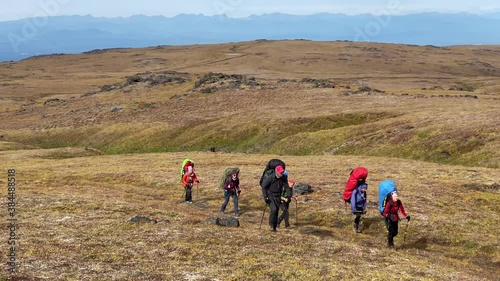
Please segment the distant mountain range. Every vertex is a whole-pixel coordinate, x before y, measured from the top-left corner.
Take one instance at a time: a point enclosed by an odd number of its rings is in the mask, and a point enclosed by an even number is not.
[[[368,14],[356,15],[332,14],[327,13],[302,16],[275,13],[241,18],[229,18],[225,16],[211,16],[182,14],[174,17],[150,16],[139,15],[125,18],[97,18],[90,16],[62,16],[43,18],[31,18],[0,23],[0,61],[19,60],[32,56],[59,53],[79,53],[96,49],[155,46],[160,45],[186,45],[250,41],[260,39],[276,40],[287,39],[302,39],[318,41],[331,41],[342,40],[441,46],[456,45],[500,44],[500,14],[478,15],[463,13],[452,14],[432,13],[392,16],[384,15],[380,16]]]

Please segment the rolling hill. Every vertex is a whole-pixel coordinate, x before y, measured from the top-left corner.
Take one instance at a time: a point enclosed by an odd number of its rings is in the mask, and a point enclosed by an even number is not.
[[[80,54],[38,56],[16,62],[0,62],[0,168],[4,173],[0,183],[6,189],[13,176],[16,182],[15,229],[3,232],[5,241],[14,234],[17,248],[0,247],[2,257],[15,253],[17,273],[10,274],[8,265],[0,268],[0,279],[9,280],[452,280],[495,280],[500,272],[499,240],[500,124],[500,45],[435,47],[398,44],[296,40],[259,40],[237,43],[95,50]],[[266,228],[268,209],[264,206],[258,181],[266,162],[273,157],[285,160],[292,179],[311,186],[313,193],[299,195],[291,210],[292,229],[270,233]],[[387,249],[385,225],[377,209],[377,184],[387,178],[395,180],[406,208],[413,220],[401,222],[395,250]],[[357,166],[368,167],[368,212],[362,219],[363,234],[352,232],[353,217],[340,196],[350,171]],[[218,180],[228,165],[241,168],[240,227],[230,228],[214,225],[213,220],[232,217],[218,212],[223,199]],[[178,174],[182,159],[193,158],[201,183],[194,187],[193,204],[185,204]],[[154,222],[132,223],[131,217],[144,216]]]

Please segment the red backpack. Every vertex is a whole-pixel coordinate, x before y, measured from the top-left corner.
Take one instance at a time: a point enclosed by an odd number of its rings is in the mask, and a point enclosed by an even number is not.
[[[349,201],[353,192],[354,189],[359,185],[365,183],[366,179],[368,175],[368,170],[364,167],[357,167],[351,171],[348,181],[346,183],[344,191],[342,195],[342,196],[345,201]]]

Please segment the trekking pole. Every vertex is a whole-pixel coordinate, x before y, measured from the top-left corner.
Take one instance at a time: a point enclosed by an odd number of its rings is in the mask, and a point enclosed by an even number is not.
[[[407,221],[407,222],[404,233],[403,240],[403,245],[405,243],[406,235],[407,231],[410,221]]]
[[[261,228],[264,217],[265,213],[265,211],[267,208],[267,204],[266,204],[264,209],[263,212],[259,228],[260,230]]]
[[[295,198],[296,205],[295,220],[295,225],[298,226],[298,213],[297,209],[298,211],[297,202],[297,198]]]

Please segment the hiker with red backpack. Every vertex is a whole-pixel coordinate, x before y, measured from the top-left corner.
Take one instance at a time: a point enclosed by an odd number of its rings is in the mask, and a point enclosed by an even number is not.
[[[282,210],[282,214],[279,216],[278,221],[278,227],[283,220],[285,221],[285,229],[290,229],[289,214],[289,207],[291,200],[286,200],[286,193],[283,193],[281,197],[280,204],[280,209]],[[293,195],[293,189],[295,185],[295,180],[291,179],[288,181],[291,192]],[[297,200],[297,196],[292,196],[291,199]]]
[[[221,207],[220,212],[224,213],[227,206],[231,197],[233,198],[234,208],[234,214],[237,218],[239,216],[238,201],[238,197],[241,192],[238,175],[238,170],[234,169],[236,170],[232,170],[231,175],[227,176],[224,182],[224,192],[225,200]]]
[[[270,208],[269,223],[269,227],[271,231],[276,231],[278,223],[278,215],[279,209],[282,199],[282,195],[284,195],[283,200],[285,202],[291,201],[292,193],[288,183],[287,177],[287,173],[283,166],[278,165],[267,175],[261,179],[262,194],[265,202]]]
[[[367,196],[366,193],[368,186],[364,181],[359,181],[363,183],[360,184],[354,189],[350,199],[352,213],[356,216],[354,220],[354,225],[353,225],[355,233],[360,233],[362,232],[360,227],[359,224],[361,220],[361,216],[366,213]]]
[[[404,206],[398,196],[398,192],[394,189],[387,197],[385,205],[382,214],[385,217],[388,234],[387,239],[389,248],[394,248],[394,238],[398,233],[398,223],[400,219],[398,213],[400,213],[406,218],[409,223],[410,219],[410,216],[406,214]]]
[[[194,174],[194,170],[193,166],[187,166],[187,171],[183,174],[182,179],[182,183],[185,190],[185,202],[189,204],[192,204],[192,193],[193,183],[199,183],[199,181],[195,173]]]
[[[363,167],[357,167],[351,171],[348,179],[346,183],[344,191],[342,195],[345,203],[350,203],[352,212],[355,216],[353,227],[356,233],[361,233],[360,224],[362,214],[366,213],[366,206],[367,200],[366,191],[368,187],[366,180],[368,173],[367,168]]]
[[[349,203],[354,189],[360,185],[365,184],[367,176],[368,176],[368,172],[367,168],[363,167],[357,167],[351,171],[347,182],[346,183],[344,191],[342,195],[343,198],[346,203]]]

